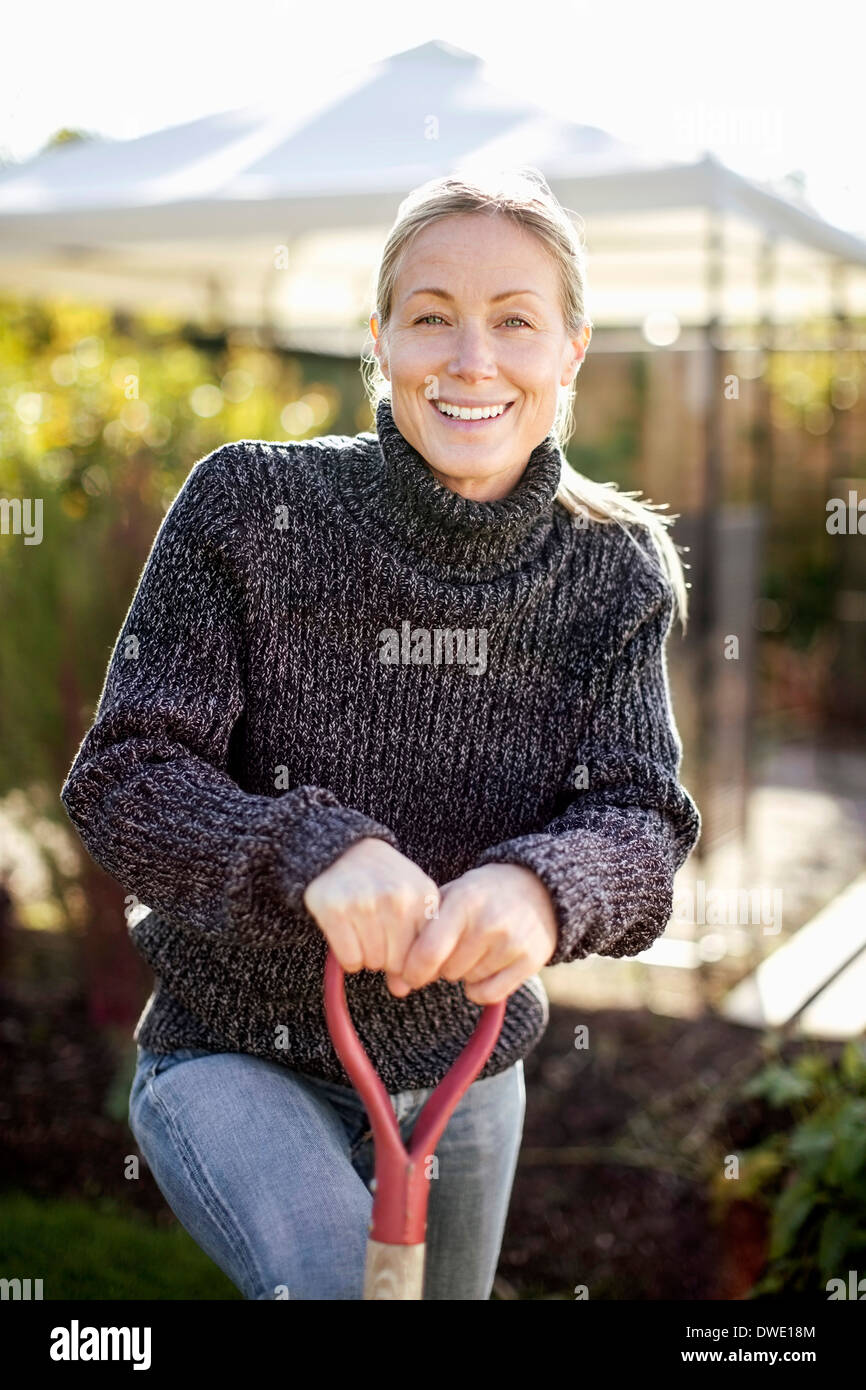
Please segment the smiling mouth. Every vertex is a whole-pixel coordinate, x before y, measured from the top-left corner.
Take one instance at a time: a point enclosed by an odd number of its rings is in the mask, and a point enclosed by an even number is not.
[[[480,412],[490,408],[486,407],[462,407],[460,415],[447,413],[440,408],[440,402],[433,398],[428,398],[431,406],[440,420],[452,427],[465,428],[478,428],[491,425],[505,416],[514,404],[512,400],[504,404],[504,408],[492,415],[485,415]],[[474,412],[474,417],[469,411]]]

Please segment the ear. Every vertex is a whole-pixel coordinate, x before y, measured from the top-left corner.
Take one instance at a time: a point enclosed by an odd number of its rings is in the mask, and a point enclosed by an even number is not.
[[[585,324],[577,336],[569,340],[570,350],[567,363],[564,367],[561,379],[561,385],[565,386],[571,384],[580,369],[588,348],[592,330],[589,324]]]
[[[374,313],[370,315],[369,325],[371,334],[374,339],[373,352],[386,379],[390,380],[387,355],[384,353],[382,340],[382,336],[377,315]]]

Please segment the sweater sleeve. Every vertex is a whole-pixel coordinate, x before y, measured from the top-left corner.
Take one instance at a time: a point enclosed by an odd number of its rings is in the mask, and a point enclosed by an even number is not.
[[[699,837],[701,822],[697,807],[678,779],[683,749],[671,707],[665,652],[673,605],[673,592],[665,579],[664,587],[639,585],[641,596],[637,611],[627,619],[614,661],[607,663],[582,736],[559,791],[556,817],[537,831],[497,844],[482,852],[474,866],[498,862],[520,864],[535,872],[549,890],[557,916],[557,946],[547,965],[579,960],[592,953],[614,957],[633,956],[648,948],[665,929],[673,909],[673,878]]]
[[[306,913],[302,897],[307,884],[364,835],[379,837],[400,848],[392,829],[341,803],[329,789],[307,785],[271,795],[246,792],[227,772],[231,735],[244,710],[244,609],[249,596],[243,561],[243,507],[232,504],[229,478],[233,446],[227,444],[196,463],[161,522],[109,661],[94,721],[82,740],[59,796],[89,855],[143,904],[167,918],[234,942],[260,946],[274,944],[292,928],[291,913]]]

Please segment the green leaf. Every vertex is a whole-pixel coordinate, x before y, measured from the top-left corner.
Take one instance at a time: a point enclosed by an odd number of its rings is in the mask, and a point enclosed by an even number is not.
[[[827,1181],[848,1190],[859,1174],[866,1172],[866,1116],[862,1115],[859,1104],[846,1106],[837,1123],[832,1154],[827,1166]]]
[[[819,1124],[812,1121],[805,1122],[796,1128],[791,1134],[788,1146],[788,1153],[793,1160],[806,1160],[816,1157],[823,1158],[832,1152],[837,1140],[836,1133],[822,1120]]]
[[[812,1184],[799,1179],[783,1192],[779,1198],[774,1211],[771,1227],[770,1258],[775,1259],[787,1253],[803,1223],[816,1203],[816,1193]]]
[[[866,1237],[862,1224],[850,1214],[835,1210],[829,1212],[822,1224],[817,1257],[819,1269],[824,1280],[834,1277],[844,1277],[848,1266],[848,1258],[856,1247],[861,1247]]]
[[[783,1108],[795,1101],[809,1098],[813,1092],[813,1082],[797,1075],[790,1069],[772,1063],[744,1086],[742,1094],[747,1098],[763,1097],[774,1107]]]

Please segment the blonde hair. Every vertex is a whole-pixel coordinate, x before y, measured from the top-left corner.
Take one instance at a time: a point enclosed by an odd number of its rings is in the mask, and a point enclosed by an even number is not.
[[[593,324],[585,310],[585,267],[582,218],[566,210],[555,197],[541,171],[530,165],[515,169],[491,172],[478,180],[452,174],[431,180],[412,191],[401,204],[383,250],[377,276],[375,301],[379,335],[385,334],[391,316],[396,283],[402,259],[415,235],[438,219],[460,213],[502,214],[535,234],[555,259],[560,273],[562,314],[569,338],[579,336],[585,326]],[[627,530],[628,523],[636,523],[648,529],[660,567],[674,594],[675,611],[685,632],[688,603],[682,560],[668,530],[678,514],[658,515],[668,504],[641,500],[639,491],[623,492],[615,482],[598,483],[580,474],[565,458],[555,498],[572,514],[604,523],[615,522],[624,528],[643,557],[645,553]],[[362,355],[362,376],[373,413],[380,401],[390,397],[390,386],[372,349],[372,342]],[[573,408],[578,373],[568,386],[560,387],[553,434],[563,452],[574,427]],[[581,222],[580,235],[570,219],[573,215]]]

